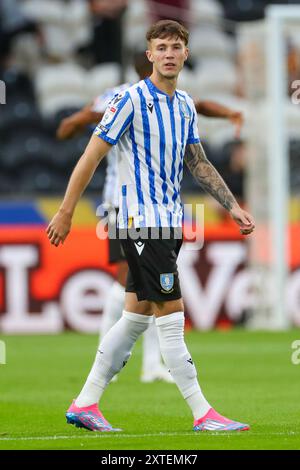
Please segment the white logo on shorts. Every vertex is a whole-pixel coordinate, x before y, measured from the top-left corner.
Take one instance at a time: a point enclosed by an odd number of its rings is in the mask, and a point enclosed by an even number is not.
[[[139,242],[135,242],[135,246],[137,250],[139,255],[141,255],[142,252],[145,246],[145,244],[141,241],[137,241]]]

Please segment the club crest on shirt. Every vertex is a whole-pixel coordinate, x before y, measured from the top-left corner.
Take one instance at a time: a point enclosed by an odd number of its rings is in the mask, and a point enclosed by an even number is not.
[[[173,290],[174,282],[174,274],[172,273],[168,273],[164,274],[160,274],[160,284],[163,290],[162,292],[164,291],[168,293],[172,291]]]
[[[187,104],[185,100],[179,99],[179,105],[181,113],[183,114],[186,119],[190,119],[190,111]]]

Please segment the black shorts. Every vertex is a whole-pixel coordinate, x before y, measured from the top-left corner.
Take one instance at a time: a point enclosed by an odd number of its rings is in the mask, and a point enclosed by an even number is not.
[[[182,243],[182,233],[181,229],[172,229],[168,229],[169,235],[167,239],[160,228],[158,238],[150,238],[149,234],[145,234],[145,229],[141,229],[140,236],[136,237],[138,229],[121,229],[117,232],[129,266],[129,269],[126,286],[126,292],[135,292],[139,301],[146,300],[151,301],[162,302],[181,298],[181,293],[178,275],[177,263],[177,259]],[[133,230],[135,235],[131,236]]]
[[[120,241],[116,236],[117,232],[117,222],[118,208],[113,208],[109,213],[108,219],[108,223],[107,230],[108,228],[109,251],[109,264],[117,263],[121,261],[126,261],[126,259]]]
[[[110,264],[117,263],[122,261],[126,261],[122,246],[121,245],[120,240],[116,239],[113,239],[109,238],[109,262]]]

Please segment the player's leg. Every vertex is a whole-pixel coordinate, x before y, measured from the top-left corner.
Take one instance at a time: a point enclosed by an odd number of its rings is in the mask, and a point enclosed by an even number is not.
[[[157,302],[153,303],[153,310],[156,317],[155,321],[158,333],[160,348],[164,361],[170,372],[175,382],[191,410],[195,419],[199,419],[207,413],[211,407],[205,398],[198,382],[196,369],[191,356],[186,345],[184,337],[184,308],[182,298],[165,302]]]
[[[128,271],[128,265],[121,247],[120,240],[111,238],[109,240],[109,263],[117,263],[117,270],[116,279],[108,293],[104,307],[101,321],[100,332],[100,340],[121,317],[124,306],[125,296],[125,288]],[[162,380],[168,382],[174,382],[166,367],[162,364],[160,351],[156,328],[153,322],[143,335],[142,358],[143,362],[141,378],[142,382],[152,382],[158,380]],[[112,380],[117,381],[117,374]]]
[[[154,321],[143,334],[142,357],[142,368],[141,381],[145,383],[150,383],[156,381],[164,381],[170,383],[174,383],[174,381],[166,366],[162,362],[157,330]]]
[[[126,303],[121,317],[112,327],[102,339],[97,352],[95,361],[86,383],[76,401],[76,405],[80,407],[92,405],[94,403],[98,403],[106,387],[114,375],[122,369],[130,358],[132,348],[138,338],[147,328],[153,320],[150,304],[146,301],[138,302],[138,307],[135,308],[135,312],[127,310]]]
[[[196,420],[205,415],[211,407],[203,395],[197,380],[197,375],[195,367],[184,341],[184,322],[183,303],[181,298],[159,303],[151,302],[151,310],[155,313],[160,347],[161,352],[165,362],[174,380],[191,409]],[[142,303],[138,302],[135,294],[131,293],[126,293],[125,309],[129,311],[141,312]]]
[[[207,401],[203,394],[198,381],[197,375],[197,371],[184,339],[184,320],[183,303],[181,299],[174,304],[174,302],[156,303],[153,307],[156,317],[156,323],[162,355],[167,366],[169,368],[175,382],[191,410],[194,418],[194,431],[228,431],[245,430],[250,429],[248,425],[230,420],[218,414]]]
[[[101,320],[100,333],[100,339],[103,338],[110,329],[121,317],[124,306],[126,281],[128,270],[128,265],[123,253],[122,252],[119,240],[111,238],[108,239],[109,247],[109,263],[117,265],[116,279],[108,293],[106,299]]]
[[[119,261],[117,264],[117,276],[112,286],[107,294],[105,304],[103,310],[101,321],[100,332],[100,339],[104,337],[105,335],[110,329],[121,317],[124,306],[125,296],[125,286],[126,278],[128,270],[128,266],[126,261]]]
[[[161,357],[160,348],[157,334],[157,330],[153,321],[148,327],[143,334],[142,355],[142,370],[141,381],[148,383],[158,380],[162,380],[167,382],[172,383],[173,379],[164,364],[162,364]],[[126,292],[126,297],[125,310],[132,312],[138,312],[140,307],[138,306],[140,305],[136,295],[134,292],[135,286],[130,273],[127,286],[132,292]]]
[[[161,351],[165,364],[169,369],[175,382],[191,410],[194,417],[194,430],[201,430],[237,430],[248,429],[247,425],[237,423],[222,417],[215,412],[202,393],[197,377],[197,372],[191,356],[185,343],[184,334],[184,307],[181,295],[177,264],[177,258],[182,242],[182,234],[171,230],[167,236],[162,231],[157,239],[153,238],[143,240],[139,243],[139,250],[134,249],[134,253],[139,252],[135,257],[135,271],[139,271],[139,277],[143,282],[138,285],[139,281],[136,282],[136,287],[140,289],[146,299],[152,302],[152,310],[155,314]],[[140,251],[141,242],[145,245]],[[132,309],[136,308],[132,304]]]
[[[128,269],[128,265],[121,247],[119,240],[115,237],[116,231],[116,212],[111,212],[109,220],[108,232],[109,236],[108,240],[109,262],[111,264],[116,264],[117,268],[116,278],[111,288],[107,294],[101,320],[99,342],[117,321],[121,318],[125,299],[125,288]],[[118,379],[116,374],[112,380],[114,382]]]
[[[114,375],[120,371],[126,364],[130,357],[132,348],[139,337],[147,328],[153,320],[151,310],[151,303],[144,301],[139,303],[135,297],[134,313],[126,310],[126,301],[122,316],[112,327],[101,341],[96,356],[93,366],[84,386],[79,395],[67,412],[67,421],[72,424],[96,431],[109,431],[113,430],[112,426],[104,419],[98,408],[98,403],[104,391]],[[129,296],[134,297],[133,293]]]

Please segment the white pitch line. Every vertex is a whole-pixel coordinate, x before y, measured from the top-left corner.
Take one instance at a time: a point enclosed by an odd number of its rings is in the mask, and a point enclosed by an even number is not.
[[[183,436],[198,437],[199,435],[224,437],[225,436],[240,435],[238,436],[246,435],[246,433],[240,432],[241,433],[231,432],[209,432],[199,433],[191,431],[192,432],[180,433],[163,433],[141,434],[130,434],[114,433],[112,432],[87,435],[83,434],[82,435],[58,436],[44,436],[22,437],[0,437],[0,441],[38,441],[51,440],[86,439],[93,439],[116,438],[139,438],[152,437],[175,436]],[[247,433],[248,436],[264,436],[262,435],[271,436],[284,436],[299,435],[300,433],[296,432],[268,433],[258,433],[250,432],[250,434]]]
[[[110,432],[100,433],[93,433],[87,434],[82,434],[66,436],[45,436],[23,437],[15,437],[17,438],[9,437],[0,437],[0,441],[18,441],[41,440],[47,440],[82,439],[80,438],[87,439],[94,439],[113,438],[111,437],[118,438],[138,438],[151,437],[174,436],[194,436],[193,432],[189,433],[163,433],[141,434],[126,434]]]

